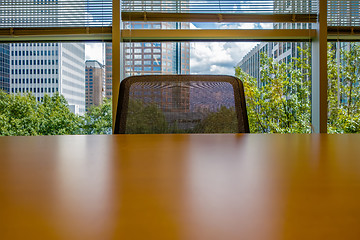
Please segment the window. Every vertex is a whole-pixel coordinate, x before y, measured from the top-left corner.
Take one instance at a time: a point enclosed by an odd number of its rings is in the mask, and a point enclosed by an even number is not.
[[[150,60],[163,70],[166,63],[165,59],[173,63],[170,67],[166,65],[166,71],[175,73],[188,66],[175,66],[174,57],[178,56],[189,63],[190,72],[196,69],[195,58],[184,59],[183,52],[174,52],[176,42],[193,40],[197,42],[204,40],[214,39],[213,44],[220,44],[215,41],[227,38],[231,44],[243,39],[238,39],[242,34],[227,36],[225,29],[233,29],[240,34],[243,29],[256,28],[256,33],[252,40],[262,41],[268,37],[262,29],[291,29],[297,41],[307,41],[315,35],[317,29],[312,25],[323,16],[316,13],[323,11],[324,1],[314,0],[307,1],[299,0],[278,0],[270,1],[264,0],[259,6],[258,1],[233,1],[231,5],[226,1],[219,0],[216,5],[210,5],[205,1],[178,1],[174,0],[166,1],[139,1],[121,0],[121,7],[123,22],[128,22],[123,26],[114,25],[112,30],[112,0],[99,0],[89,1],[87,6],[81,5],[83,1],[76,1],[73,14],[65,14],[61,11],[47,12],[53,8],[46,9],[46,4],[41,4],[30,11],[37,13],[36,18],[29,19],[25,17],[29,14],[26,7],[27,1],[19,1],[15,4],[11,1],[6,1],[0,7],[1,28],[5,29],[4,32],[11,32],[12,29],[33,27],[40,28],[55,27],[60,40],[79,39],[90,29],[94,36],[108,36],[105,40],[111,40],[111,32],[119,31],[120,27],[123,29],[122,40],[130,42],[140,29],[152,30],[163,29],[152,34],[137,38],[133,45],[139,48],[145,47],[146,54],[139,54],[127,59],[144,59]],[[330,42],[339,38],[340,42],[345,40],[355,42],[359,40],[357,32],[360,25],[358,7],[356,1],[328,0],[327,13],[328,11],[328,38]],[[32,48],[26,50],[30,43],[14,43],[18,50],[10,50],[11,54],[15,59],[32,56],[41,56],[41,50],[44,56],[47,50],[47,57],[54,57],[63,54],[59,50],[47,49],[55,46],[60,43],[46,42],[50,39],[45,35],[37,35],[36,31],[30,28],[25,32],[13,33],[21,41],[29,34],[40,41]],[[290,63],[287,53],[294,55],[298,46],[293,40],[276,31],[272,33],[277,37],[277,41],[285,43],[280,47],[274,43],[278,49],[272,51],[282,63]],[[313,122],[314,131],[327,131],[323,127],[327,122],[327,112],[319,108],[321,104],[325,104],[327,96],[320,95],[321,90],[312,93],[313,98],[319,98],[319,104],[312,106],[312,114],[320,115],[311,119],[321,119],[317,122]],[[143,20],[143,14],[130,15],[134,12],[140,13],[149,12],[154,13],[158,12],[171,13],[182,21],[176,23],[165,17],[154,22],[150,17],[145,24]],[[197,29],[217,29],[217,32],[207,32],[212,36],[195,33],[194,35],[187,36],[183,34],[171,35],[168,30],[180,31],[189,28],[191,23]],[[324,68],[317,66],[327,64],[326,57],[322,54],[319,61],[313,67],[313,85],[315,90],[318,83],[317,78],[323,78]],[[206,12],[207,22],[187,22],[182,13],[195,13],[199,18],[206,16],[201,14]],[[41,74],[38,70],[26,72],[18,68],[9,70],[11,74]],[[254,23],[247,21],[248,14],[263,14],[261,18],[256,19]],[[228,20],[226,14],[239,14],[240,18],[232,22]],[[283,17],[284,23],[273,23],[274,14]],[[115,78],[119,78],[120,74],[116,68],[113,74]],[[75,34],[70,30],[74,27],[79,27],[79,31]],[[152,54],[151,49],[160,49],[156,56]],[[58,78],[59,72],[52,69],[52,74]],[[209,70],[218,69],[222,66],[210,66]],[[309,34],[301,34],[300,29],[306,29]],[[340,26],[342,32],[340,37],[336,35]],[[55,60],[56,66],[63,67],[62,63]],[[6,15],[10,11],[16,11],[16,14]],[[120,54],[116,45],[114,53]],[[191,56],[193,50],[186,50]],[[88,36],[83,40],[88,40],[92,36]],[[41,66],[36,61],[33,65]],[[56,8],[62,8],[60,3]],[[11,39],[10,34],[5,38]],[[167,41],[164,52],[163,46]],[[70,0],[65,0],[61,2],[70,2]],[[324,40],[319,44],[324,45]],[[56,21],[61,17],[62,21]],[[145,59],[145,55],[151,56]],[[319,77],[315,76],[319,71]],[[193,4],[197,4],[195,9]]]
[[[30,92],[37,100],[44,98],[45,95],[54,96],[57,91],[64,97],[70,110],[77,115],[84,115],[86,111],[85,80],[85,56],[93,56],[97,57],[94,53],[106,51],[104,43],[99,43],[93,42],[89,43],[85,42],[62,42],[55,46],[47,46],[47,48],[53,48],[55,52],[55,47],[60,52],[61,56],[55,56],[50,59],[46,59],[46,57],[36,56],[26,56],[18,57],[9,55],[9,65],[14,73],[9,75],[10,79],[9,84],[11,86],[10,90],[11,94],[19,94],[25,97]],[[23,46],[13,43],[8,43],[6,46],[14,52],[21,48],[21,52],[29,52],[31,50],[39,51],[35,48],[41,48],[37,42],[30,42]],[[111,57],[107,58],[106,63],[104,57],[98,57],[99,60],[96,64],[101,72],[102,80],[105,86],[105,68],[102,63],[111,66]],[[47,64],[50,60],[55,62],[56,58],[62,63],[57,66],[51,66],[51,70]],[[92,104],[102,104],[102,99],[105,99],[104,92],[101,92],[101,102],[95,100]],[[15,79],[15,72],[24,74]],[[35,67],[30,65],[30,63],[40,63]],[[94,82],[97,75],[94,67]],[[96,49],[92,52],[87,52],[87,48],[91,50]],[[15,65],[15,60],[20,64],[22,65]],[[0,57],[0,67],[2,64],[2,60]],[[111,91],[108,86],[107,92]],[[52,71],[53,75],[49,78]],[[1,75],[1,67],[0,68],[0,77]],[[2,44],[0,44],[1,51]],[[62,75],[59,75],[60,71]]]
[[[294,61],[287,61],[289,58],[284,50],[284,46],[289,46],[286,41],[282,42],[281,48],[273,49],[273,43],[261,42],[257,44],[251,43],[239,43],[235,37],[229,42],[215,42],[226,31],[216,31],[213,36],[214,42],[201,42],[202,34],[194,35],[190,36],[197,42],[169,42],[172,32],[167,35],[167,29],[179,31],[190,28],[190,24],[185,21],[182,23],[174,23],[170,21],[165,17],[161,23],[162,32],[153,32],[158,34],[157,38],[151,34],[151,43],[144,37],[145,47],[152,47],[152,52],[144,50],[150,54],[144,54],[144,59],[148,59],[152,59],[152,71],[159,73],[168,74],[180,73],[213,74],[225,73],[235,75],[234,67],[241,61],[247,51],[249,52],[258,45],[267,45],[261,47],[268,48],[266,51],[268,57],[267,61],[271,61],[277,64],[290,65]],[[218,24],[218,14],[235,13],[242,14],[246,17],[246,13],[257,14],[265,13],[268,8],[277,9],[277,14],[282,11],[287,13],[306,14],[309,22],[309,13],[313,18],[317,11],[314,1],[308,1],[306,7],[300,9],[296,3],[290,8],[285,9],[278,5],[273,5],[275,1],[264,1],[263,6],[256,6],[255,1],[237,2],[233,2],[231,6],[226,4],[226,1],[219,1],[217,8],[211,5],[211,8],[205,4],[200,7],[201,11],[191,10],[180,3],[176,1],[179,6],[171,10],[171,6],[175,6],[175,2],[166,2],[166,8],[158,9],[152,8],[150,2],[142,4],[138,4],[139,8],[133,8],[132,12],[172,12],[179,13],[177,17],[182,18],[181,12],[191,11],[200,15],[204,12],[213,14],[213,18],[209,17],[209,21],[206,23],[196,22],[192,23],[196,29],[234,29],[238,28],[242,25],[249,29],[254,28],[261,32],[260,28],[264,29],[283,28],[280,24],[275,23],[261,23],[261,20],[257,23],[252,24],[232,23],[228,21]],[[261,55],[264,59],[266,54],[260,54],[260,50],[251,52],[252,58],[249,53],[247,64],[249,73],[243,74],[254,74],[253,79],[259,79],[256,84],[264,86],[266,85],[261,78],[260,65]],[[130,27],[142,19],[134,19],[135,15],[131,12],[126,10],[126,4],[130,4],[130,1],[123,2],[124,9],[122,15],[132,20],[125,24]],[[132,72],[125,72],[126,74],[142,74],[142,71],[148,70],[145,65],[148,61],[144,60],[144,70],[136,69]],[[237,59],[228,65],[222,64],[219,56],[225,59]],[[248,4],[250,9],[247,13],[241,12],[244,6],[237,6],[237,4]],[[189,36],[185,36],[179,33],[179,37],[174,39],[189,41]],[[309,34],[301,36],[305,46],[309,41]],[[309,119],[308,118],[307,124],[305,132],[311,131]],[[285,70],[282,74],[286,77],[291,74],[296,74]],[[131,33],[134,36],[138,30],[134,28]],[[299,26],[309,29],[309,24]],[[293,54],[299,54],[296,46]],[[307,97],[312,92],[308,89]],[[206,66],[205,62],[212,62]],[[305,50],[310,49],[308,45]],[[204,3],[196,2],[199,5]],[[280,96],[286,99],[287,96]],[[288,22],[293,22],[289,18]],[[125,35],[128,30],[124,30]],[[205,51],[200,53],[200,49]],[[309,62],[304,60],[309,66]],[[311,65],[307,68],[311,70]],[[310,81],[309,76],[306,81]],[[214,53],[218,53],[217,57]],[[271,86],[269,82],[267,86]],[[305,74],[310,74],[309,71]]]

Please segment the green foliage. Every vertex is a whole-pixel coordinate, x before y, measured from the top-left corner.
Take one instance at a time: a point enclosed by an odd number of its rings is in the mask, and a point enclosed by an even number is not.
[[[67,105],[67,103],[64,97],[58,94],[51,97],[45,95],[43,102],[37,102],[33,95],[29,94],[23,96],[19,95],[9,95],[0,90],[0,135],[24,136],[35,135],[51,135],[74,134],[79,133],[81,119],[70,111]]]
[[[39,120],[39,124],[38,135],[55,135],[76,134],[80,134],[80,128],[82,124],[82,119],[78,116],[71,112],[69,108],[66,99],[62,96],[57,93],[51,97],[47,95],[45,95],[42,102],[38,103],[37,116]]]
[[[263,54],[261,57],[261,78],[259,83],[253,78],[244,72],[240,68],[236,68],[236,76],[244,82],[247,108],[250,128],[250,132],[257,133],[307,133],[311,132],[311,69],[309,63],[311,59],[310,53],[308,49],[303,49],[297,48],[300,53],[300,57],[294,58],[288,63],[275,61],[271,58]],[[327,60],[328,62],[328,133],[353,133],[360,132],[360,48],[359,44],[349,44],[349,49],[342,50],[338,52],[334,44],[329,43]]]
[[[251,133],[311,133],[311,58],[309,49],[298,49],[299,57],[292,58],[290,62],[277,62],[262,53],[260,62],[261,68],[261,77],[259,82],[254,78],[243,72],[240,68],[236,68],[236,76],[243,81],[245,90],[250,129]],[[112,113],[111,100],[105,99],[103,105],[91,107],[85,116],[79,116],[72,113],[65,98],[58,94],[51,96],[45,95],[42,102],[38,102],[33,95],[11,95],[0,91],[0,135],[14,135],[19,136],[42,135],[81,134],[111,134],[112,122]],[[333,43],[328,43],[328,133],[360,133],[360,45],[356,43],[349,43],[347,49],[338,50]],[[130,100],[126,132],[137,133],[187,133],[192,131],[178,129],[177,125],[169,126],[161,109],[154,104],[147,105],[137,100]],[[194,132],[214,133],[237,132],[235,111],[222,106],[218,112],[212,113],[195,127]]]
[[[110,134],[112,127],[112,111],[111,100],[105,99],[103,105],[91,107],[88,113],[83,116],[79,116],[71,112],[69,108],[66,100],[62,95],[56,94],[52,96],[45,95],[42,102],[38,102],[32,94],[28,94],[23,96],[19,95],[10,95],[0,90],[0,136],[20,136],[43,135],[58,135],[89,134]]]
[[[86,114],[84,118],[84,123],[82,127],[82,133],[85,134],[111,134],[112,130],[112,100],[110,99],[105,98],[102,105],[98,106],[92,106]]]
[[[240,68],[236,68],[236,76],[244,82],[248,115],[250,128],[250,132],[255,133],[305,133],[311,131],[310,122],[311,111],[310,98],[310,78],[311,70],[309,62],[309,50],[298,49],[301,54],[299,58],[294,58],[288,63],[275,61],[271,58],[263,54],[261,56],[261,80],[258,87],[258,81],[244,72]]]
[[[165,116],[159,107],[154,104],[145,104],[139,100],[130,99],[129,102],[127,120],[126,129],[126,133],[167,133],[169,130],[168,125],[166,121]]]
[[[236,115],[235,109],[224,107],[226,106],[221,106],[219,110],[216,112],[209,113],[209,115],[204,119],[195,127],[194,132],[201,133],[234,133],[238,132],[237,116]]]
[[[348,49],[342,49],[338,52],[336,51],[335,44],[328,43],[328,85],[329,83],[328,91],[328,133],[356,133],[360,132],[360,73],[360,46],[357,44],[349,43]]]

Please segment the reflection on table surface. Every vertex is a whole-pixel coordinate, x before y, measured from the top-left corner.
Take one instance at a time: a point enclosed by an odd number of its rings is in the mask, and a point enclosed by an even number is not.
[[[360,135],[263,135],[241,134],[205,135],[167,135],[66,136],[26,137],[0,137],[0,239],[360,239],[360,146]]]

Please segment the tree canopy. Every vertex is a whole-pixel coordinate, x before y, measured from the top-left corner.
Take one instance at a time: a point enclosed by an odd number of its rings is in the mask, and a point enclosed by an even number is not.
[[[219,111],[209,113],[205,119],[204,119],[195,127],[194,132],[203,133],[237,133],[238,131],[238,122],[236,114],[235,109],[231,108],[227,108],[226,106],[222,106],[217,110]]]
[[[300,54],[299,58],[294,58],[289,62],[281,62],[276,61],[262,53],[260,62],[261,68],[260,72],[261,76],[259,82],[239,68],[236,68],[236,76],[244,82],[247,108],[251,133],[311,133],[311,67],[310,63],[311,57],[309,49],[297,49]],[[360,46],[357,44],[350,44],[347,49],[336,49],[334,44],[329,43],[327,56],[328,66],[328,133],[351,133],[360,132],[360,87],[359,83],[360,59]]]
[[[260,61],[260,79],[258,80],[250,76],[241,69],[236,67],[236,76],[242,80],[244,84],[250,129],[251,133],[311,133],[311,57],[309,47],[305,49],[298,48],[299,57],[293,58],[289,61],[276,61],[272,58],[262,53]],[[41,103],[31,94],[8,94],[0,90],[0,135],[11,135],[16,136],[41,135],[84,134],[110,134],[112,127],[112,114],[111,99],[105,99],[102,105],[91,107],[84,116],[78,116],[70,111],[66,99],[57,93],[52,96],[45,95]],[[360,44],[348,44],[346,48],[340,48],[334,43],[329,43],[327,59],[328,63],[328,133],[360,133]],[[218,112],[211,113],[192,130],[180,130],[176,124],[170,126],[167,122],[164,114],[159,107],[154,104],[145,104],[138,100],[130,100],[126,132],[137,133],[176,133],[201,132],[208,133],[237,132],[235,111],[222,106]]]
[[[56,94],[51,97],[47,95],[45,95],[42,102],[38,102],[32,94],[28,94],[23,96],[17,94],[15,95],[10,95],[0,90],[0,135],[24,136],[33,135],[52,135],[75,134],[80,134],[81,119],[69,110],[67,102],[63,96]]]
[[[112,130],[112,100],[107,98],[105,98],[102,104],[98,106],[91,106],[87,113],[86,113],[84,117],[84,121],[82,127],[82,133],[85,134],[111,134]]]
[[[92,107],[88,113],[83,116],[79,116],[71,112],[65,98],[57,93],[52,96],[44,95],[42,102],[36,101],[35,97],[30,93],[22,96],[18,94],[13,95],[0,91],[0,135],[5,136],[19,136],[42,135],[58,135],[89,134],[107,134],[111,133],[112,119],[111,104],[111,100],[105,99],[102,105]]]
[[[161,109],[154,104],[144,104],[141,100],[131,99],[129,101],[127,118],[126,123],[126,133],[167,133],[169,129],[168,130],[168,125],[166,121],[165,116]]]

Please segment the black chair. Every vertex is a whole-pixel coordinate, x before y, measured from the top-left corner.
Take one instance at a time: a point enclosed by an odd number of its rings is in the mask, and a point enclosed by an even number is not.
[[[241,81],[235,77],[218,75],[145,75],[141,76],[132,76],[125,79],[121,82],[118,103],[114,134],[140,133],[144,134],[159,133],[249,133],[249,127],[246,108],[243,85]]]

